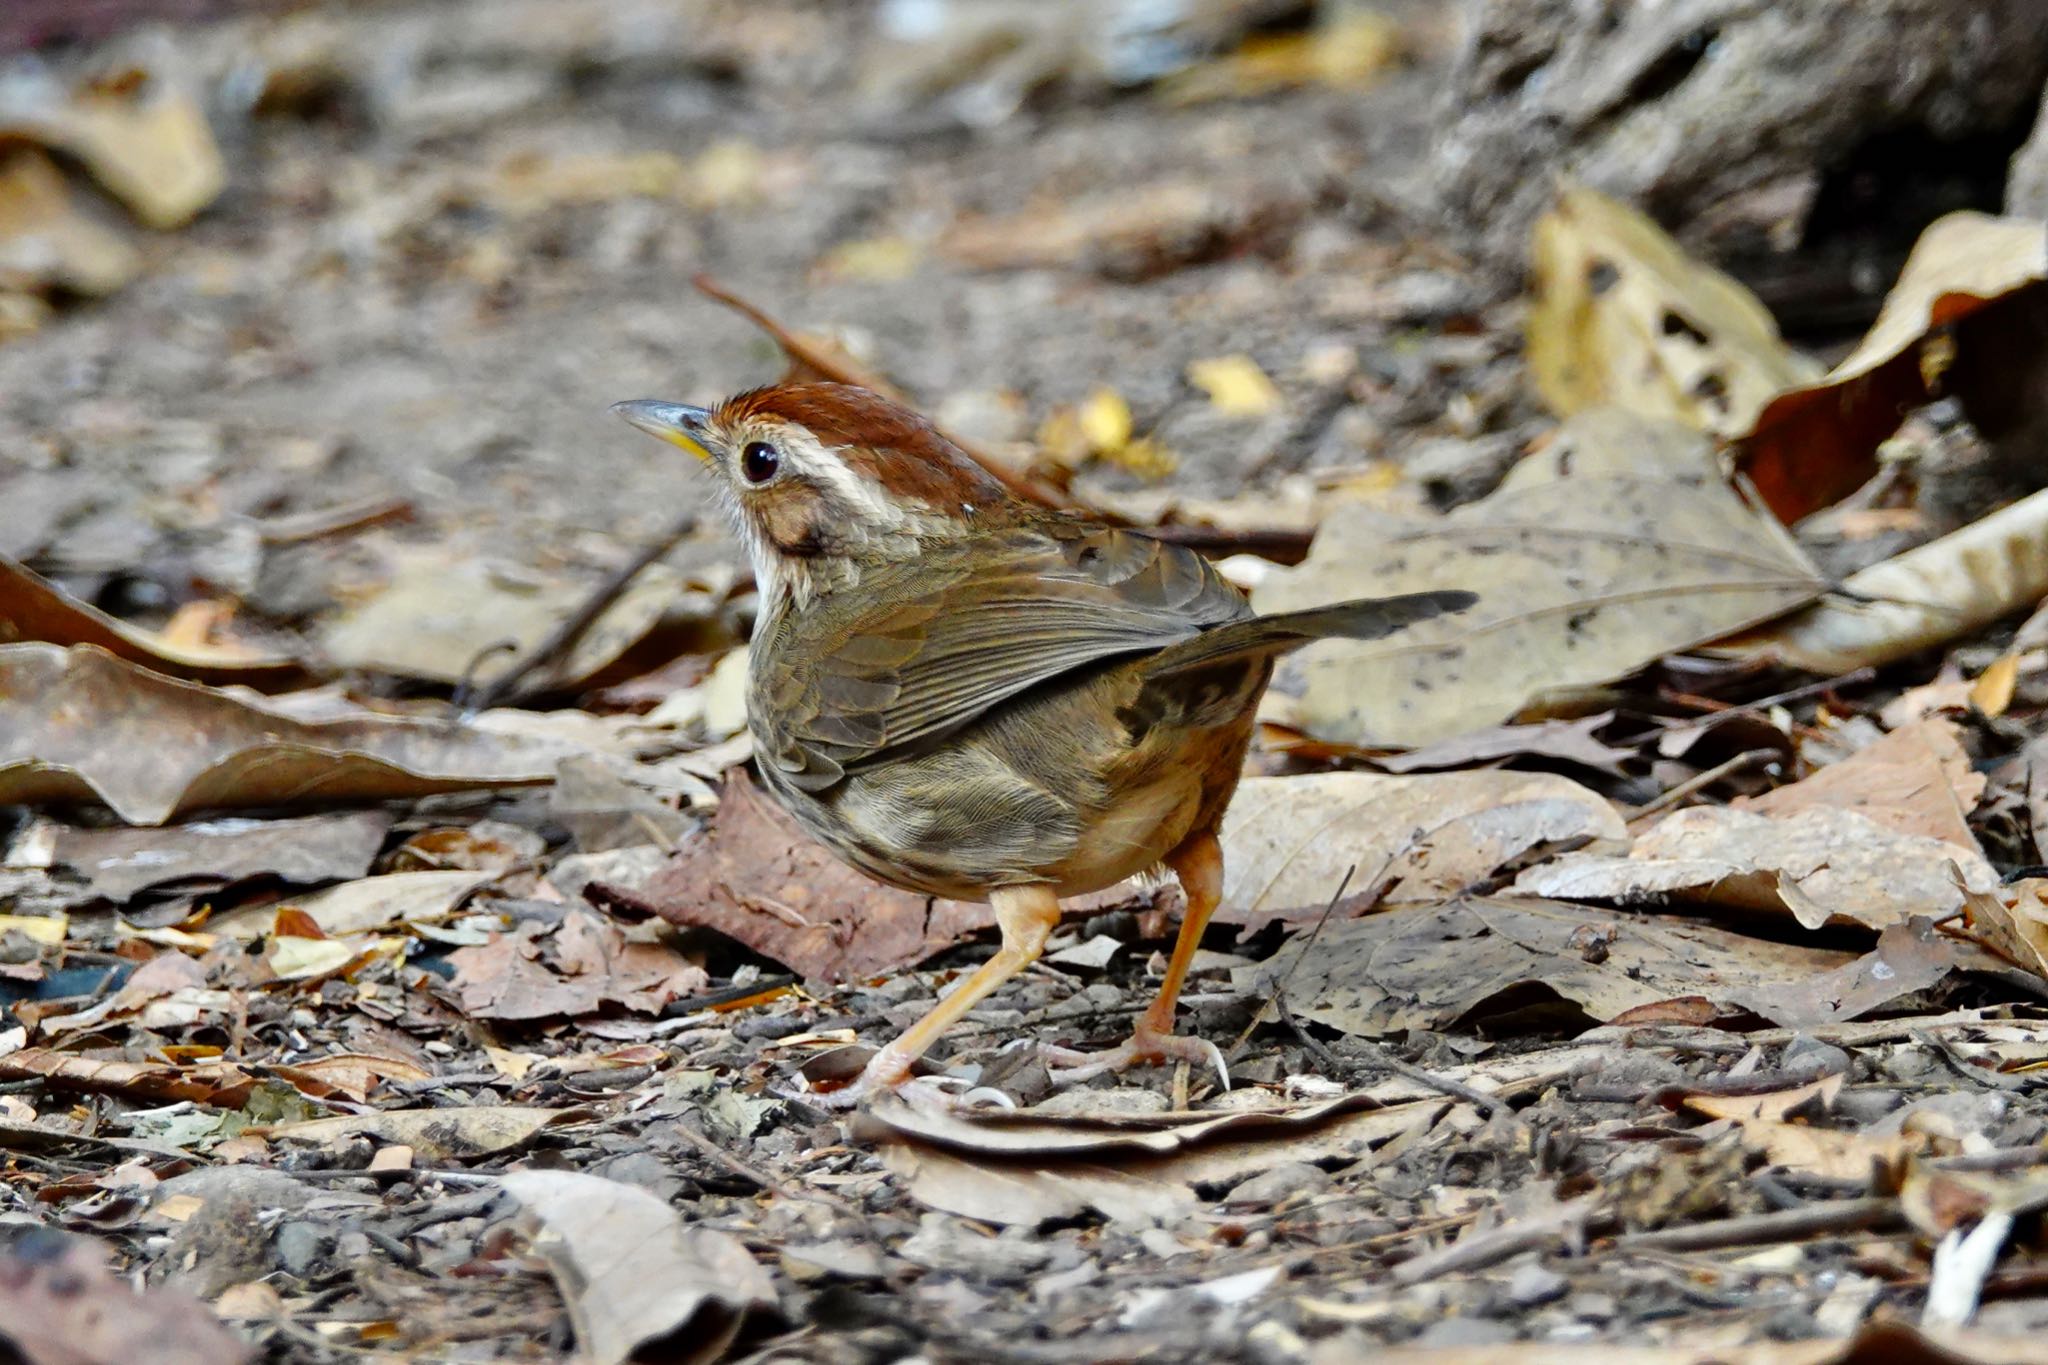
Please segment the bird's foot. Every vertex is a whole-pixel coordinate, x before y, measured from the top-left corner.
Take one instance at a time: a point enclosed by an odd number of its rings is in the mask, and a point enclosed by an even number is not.
[[[1091,1052],[1052,1046],[1041,1049],[1041,1056],[1056,1085],[1082,1081],[1136,1064],[1156,1064],[1182,1060],[1194,1066],[1212,1067],[1223,1090],[1230,1090],[1229,1073],[1222,1054],[1214,1044],[1202,1038],[1160,1030],[1142,1021],[1126,1043],[1104,1052]]]

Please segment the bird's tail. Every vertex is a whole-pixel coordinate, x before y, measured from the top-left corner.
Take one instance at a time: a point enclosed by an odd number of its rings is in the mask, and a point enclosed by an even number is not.
[[[1189,671],[1235,657],[1283,653],[1322,638],[1369,640],[1389,635],[1418,622],[1465,611],[1478,602],[1477,594],[1461,590],[1440,590],[1375,599],[1360,599],[1333,605],[1245,619],[1218,626],[1160,652],[1148,670],[1155,677]]]

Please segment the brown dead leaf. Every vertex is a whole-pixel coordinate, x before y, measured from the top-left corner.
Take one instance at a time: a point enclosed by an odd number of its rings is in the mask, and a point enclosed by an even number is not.
[[[1633,750],[1607,745],[1596,734],[1615,720],[1615,711],[1606,711],[1572,720],[1553,719],[1526,725],[1505,725],[1477,730],[1418,749],[1373,759],[1377,767],[1395,774],[1439,769],[1462,768],[1509,758],[1542,758],[1571,764],[1618,777],[1624,775],[1624,765],[1636,756]]]
[[[148,829],[84,828],[42,820],[16,839],[8,854],[10,864],[67,867],[83,877],[94,894],[124,903],[144,890],[176,884],[181,889],[200,889],[263,876],[302,885],[364,877],[380,849],[392,816],[379,810],[275,820],[224,819]]]
[[[1535,296],[1527,321],[1527,359],[1537,387],[1552,410],[1565,417],[1605,403],[1677,421],[1720,438],[1747,430],[1772,396],[1818,377],[1821,367],[1787,347],[1768,311],[1745,287],[1716,269],[1691,258],[1646,215],[1590,188],[1574,185],[1563,189],[1556,204],[1534,227],[1531,257]]]
[[[384,1081],[422,1082],[431,1079],[432,1073],[415,1062],[402,1058],[359,1053],[335,1053],[305,1062],[269,1064],[268,1070],[291,1083],[303,1093],[317,1099],[339,1094],[358,1103],[364,1103]]]
[[[406,925],[434,924],[451,918],[472,893],[491,881],[491,873],[452,871],[393,873],[362,879],[294,898],[282,906],[253,906],[236,909],[210,922],[209,931],[223,938],[245,942],[273,933],[282,914],[288,911],[308,918],[321,934],[332,936],[357,934]]]
[[[749,1312],[772,1311],[777,1303],[774,1283],[737,1238],[711,1228],[688,1226],[665,1199],[633,1185],[571,1171],[534,1170],[507,1173],[499,1183],[543,1225],[536,1248],[554,1271],[575,1329],[579,1360],[605,1365],[657,1358],[683,1365],[722,1359]]]
[[[1875,452],[1911,409],[1941,394],[1947,329],[2048,279],[2048,229],[2041,222],[1963,211],[1938,219],[1922,233],[1872,328],[1853,353],[1820,379],[1787,389],[1763,407],[1737,444],[1742,466],[1764,500],[1781,520],[1789,524],[1849,494],[1875,471]]]
[[[2043,978],[2048,978],[2048,898],[2048,880],[2030,877],[2007,886],[1985,890],[1970,890],[1958,884],[1968,930],[1974,939],[1999,956]]]
[[[181,226],[210,204],[226,185],[226,169],[197,97],[166,70],[133,69],[68,88],[46,67],[16,67],[0,84],[0,137],[37,142],[76,159],[147,226],[166,229]]]
[[[42,153],[27,149],[0,154],[0,288],[37,294],[54,289],[90,296],[109,295],[130,280],[141,270],[140,256],[126,240],[81,210],[73,201],[60,169]]]
[[[1904,727],[1842,761],[1824,767],[1801,781],[1734,803],[1737,808],[1775,816],[1820,806],[1855,811],[1896,832],[1935,839],[1981,855],[1981,848],[1967,821],[1983,794],[1988,778],[1974,770],[1954,722],[1930,717]]]
[[[57,1090],[115,1094],[160,1103],[191,1101],[233,1108],[245,1102],[259,1080],[229,1062],[210,1062],[184,1066],[166,1063],[99,1059],[29,1046],[0,1057],[0,1080],[39,1078]]]
[[[507,736],[484,736],[461,724],[360,714],[359,718],[300,723],[255,700],[184,682],[125,663],[91,644],[67,650],[46,644],[0,645],[0,803],[37,805],[101,801],[129,824],[154,825],[185,812],[210,808],[379,799],[548,782],[567,747]]]
[[[1273,572],[1253,595],[1262,611],[1280,611],[1362,596],[1456,587],[1477,592],[1478,606],[1375,642],[1320,641],[1281,666],[1274,688],[1298,700],[1293,722],[1319,739],[1357,744],[1424,745],[1509,719],[1548,692],[1610,681],[1660,657],[1800,606],[1823,590],[1822,580],[1776,525],[1752,511],[1724,484],[1705,439],[1682,427],[1610,408],[1588,411],[1568,421],[1539,455],[1523,459],[1490,497],[1435,519],[1402,518],[1347,504],[1332,512],[1303,566]]]
[[[480,946],[459,948],[448,957],[456,972],[451,987],[464,1013],[473,1018],[520,1021],[589,1015],[608,1005],[654,1014],[670,1001],[702,991],[709,983],[705,971],[666,946],[644,942],[627,943],[619,927],[585,907],[571,907],[558,927],[530,920]]]
[[[237,643],[172,643],[156,633],[134,627],[72,597],[11,559],[0,557],[0,642],[39,641],[61,646],[94,645],[117,657],[169,675],[210,683],[276,687],[304,676],[300,662]]]
[[[1490,770],[1402,776],[1347,772],[1243,781],[1221,828],[1225,873],[1221,923],[1246,923],[1247,934],[1285,910],[1323,906],[1355,868],[1350,887],[1359,892],[1385,881],[1384,901],[1432,901],[1476,886],[1522,855],[1547,844],[1626,840],[1626,828],[1619,813],[1604,798],[1560,775]]]
[[[882,1106],[877,1126],[887,1125],[881,1156],[915,1200],[931,1208],[1003,1225],[1034,1227],[1050,1219],[1079,1217],[1093,1211],[1114,1222],[1144,1225],[1170,1224],[1202,1207],[1195,1186],[1230,1183],[1284,1162],[1355,1161],[1396,1138],[1429,1128],[1449,1105],[1436,1096],[1382,1108],[1357,1109],[1357,1097],[1273,1114],[1280,1122],[1259,1128],[1211,1128],[1191,1144],[1166,1151],[1096,1153],[1099,1147],[1067,1145],[1072,1131],[1099,1140],[1105,1135],[1085,1117],[1041,1116],[1019,1132],[1003,1128],[979,1134],[902,1115],[894,1104]],[[1214,1116],[1182,1113],[1171,1118],[1192,1128]]]
[[[1981,855],[1930,837],[1898,833],[1857,812],[1821,804],[1777,817],[1720,807],[1695,807],[1667,815],[1639,835],[1627,857],[1572,852],[1520,874],[1514,888],[1522,893],[1568,899],[1636,904],[1677,900],[1790,915],[1808,930],[1833,922],[1883,929],[1916,916],[1939,920],[1961,908],[1964,894],[1951,877],[1950,866],[1959,867],[1971,889],[1996,887],[1999,877]]]
[[[1580,905],[1500,895],[1392,910],[1299,933],[1266,963],[1233,971],[1236,988],[1261,998],[1280,992],[1297,1015],[1347,1032],[1375,1036],[1416,1028],[1441,1028],[1486,1011],[1490,1003],[1505,1008],[1554,995],[1601,1021],[1678,997],[1703,996],[1729,1011],[1748,1008],[1787,1025],[1805,1021],[1793,987],[1853,961],[1851,954],[1761,940],[1695,921],[1659,916],[1606,913]]]
[[[254,1349],[227,1330],[197,1298],[161,1286],[140,1291],[108,1269],[106,1252],[95,1242],[47,1228],[31,1227],[0,1250],[0,1354],[24,1365],[242,1365],[253,1357]]]
[[[739,770],[728,776],[712,826],[680,850],[645,886],[640,897],[672,924],[714,929],[812,980],[844,982],[910,966],[995,923],[987,905],[937,900],[875,883],[813,841]]]
[[[1836,592],[1782,620],[1714,642],[1701,652],[1744,661],[1777,662],[1828,677],[1883,664],[1970,634],[2048,596],[2048,492],[2036,492],[1950,534],[1850,575]]]

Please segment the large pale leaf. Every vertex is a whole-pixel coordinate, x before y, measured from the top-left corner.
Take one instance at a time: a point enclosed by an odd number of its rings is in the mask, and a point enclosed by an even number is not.
[[[579,1360],[595,1365],[621,1365],[630,1359],[704,1363],[722,1358],[746,1312],[774,1307],[774,1283],[737,1238],[712,1228],[687,1225],[666,1200],[636,1186],[572,1171],[528,1170],[500,1176],[500,1185],[533,1214],[545,1230],[535,1244],[556,1276],[576,1332]]]
[[[534,740],[478,733],[459,724],[373,715],[314,722],[300,722],[245,697],[152,673],[87,644],[68,650],[45,644],[0,645],[0,804],[103,803],[130,824],[153,824],[199,809],[378,799],[549,781],[566,748]]]
[[[1572,185],[1534,226],[1531,262],[1536,292],[1527,320],[1528,361],[1545,403],[1562,416],[1607,403],[1680,421],[1718,437],[1746,430],[1767,401],[1782,390],[1817,379],[1820,366],[1786,346],[1766,308],[1739,282],[1690,256],[1647,216],[1590,188]]]
[[[1221,830],[1225,867],[1223,922],[1250,921],[1290,909],[1322,907],[1351,872],[1354,893],[1384,880],[1386,901],[1426,900],[1457,893],[1488,878],[1520,855],[1546,844],[1625,839],[1623,818],[1604,798],[1561,775],[1497,770],[1402,776],[1352,772],[1246,780],[1239,788]]]
[[[1770,660],[1827,676],[1887,663],[1967,635],[2011,613],[2038,603],[2048,592],[2048,492],[2037,492],[1957,531],[1850,575],[1839,592],[1770,625],[1717,642],[1707,652],[1747,660]]]
[[[1384,641],[1320,641],[1281,666],[1275,690],[1299,700],[1288,718],[1315,737],[1336,742],[1420,745],[1509,719],[1549,691],[1611,681],[1663,656],[1781,614],[1817,596],[1826,585],[1777,525],[1754,511],[1721,481],[1706,439],[1676,424],[1605,407],[1571,418],[1541,453],[1523,460],[1493,496],[1439,518],[1405,518],[1347,505],[1332,513],[1302,567],[1273,573],[1254,594],[1259,609],[1268,612],[1426,589],[1465,588],[1480,595],[1477,607],[1459,616],[1422,623]]]

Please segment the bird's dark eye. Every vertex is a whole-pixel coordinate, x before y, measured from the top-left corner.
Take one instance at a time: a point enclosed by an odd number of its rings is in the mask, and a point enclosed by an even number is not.
[[[749,442],[743,449],[741,456],[741,472],[749,483],[762,484],[772,479],[779,470],[780,456],[774,445],[760,441]]]

